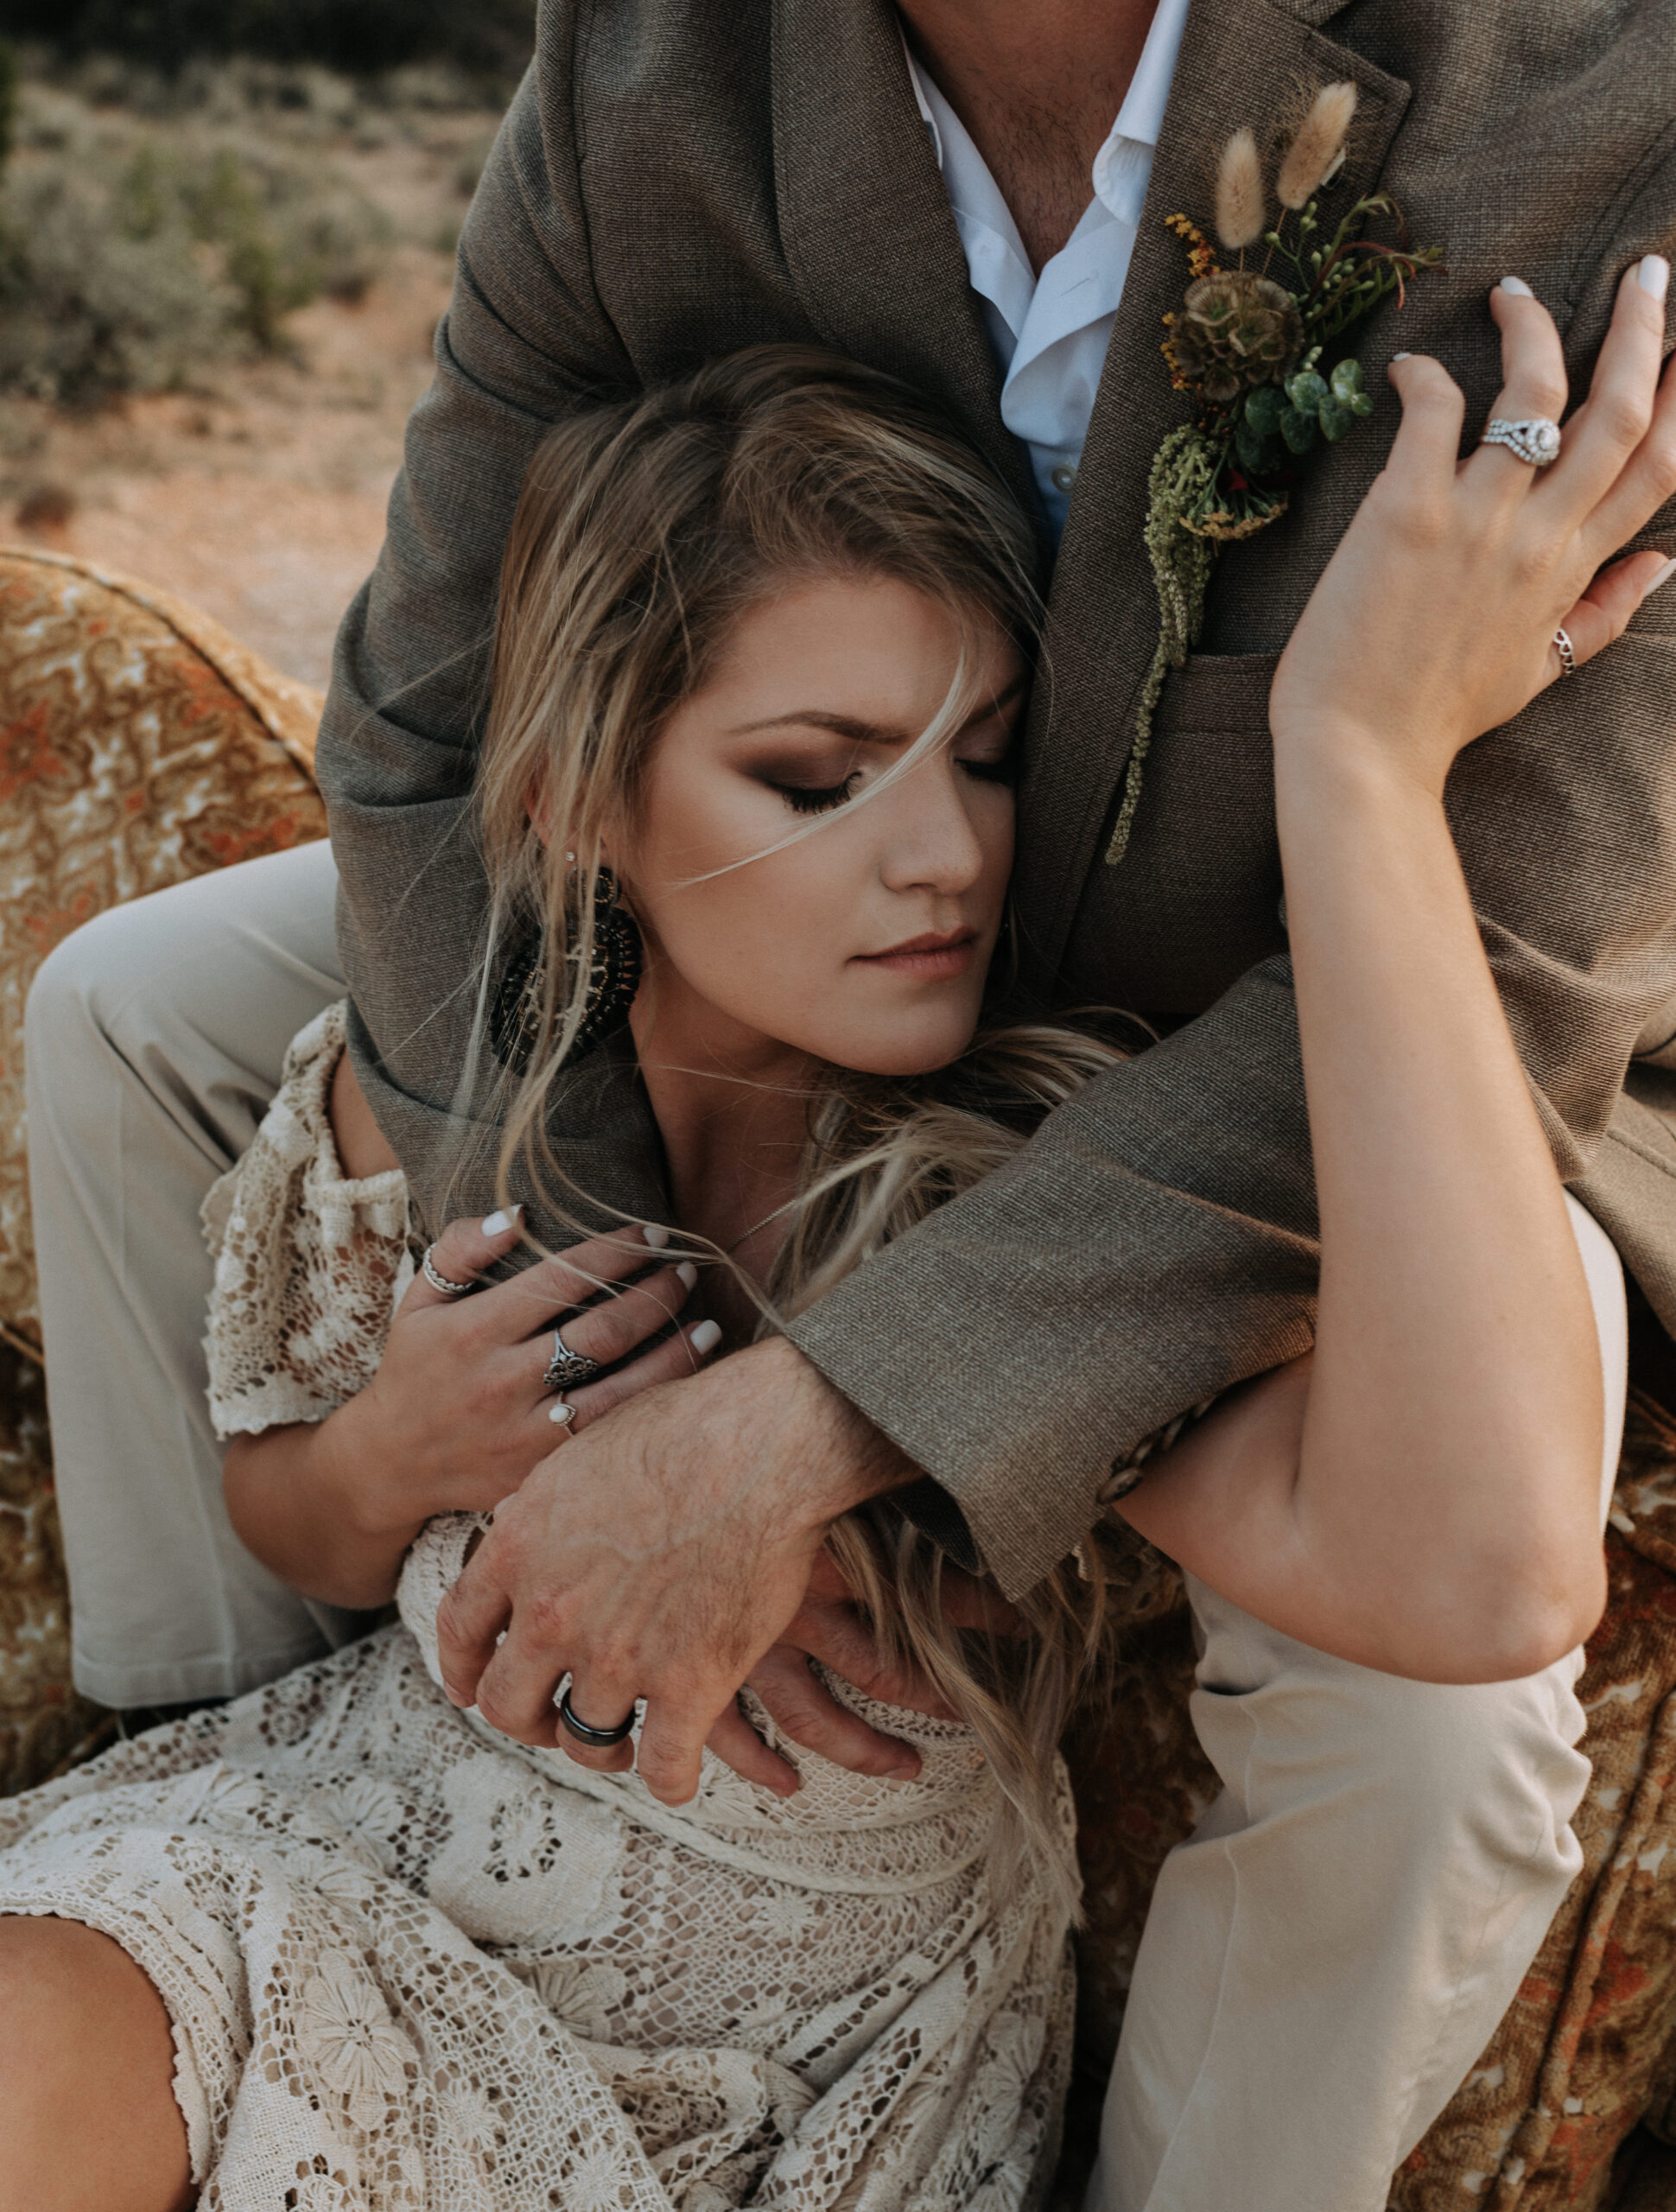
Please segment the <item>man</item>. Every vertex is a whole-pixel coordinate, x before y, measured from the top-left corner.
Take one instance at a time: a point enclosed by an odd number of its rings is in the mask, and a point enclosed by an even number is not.
[[[641,1771],[671,1802],[690,1794],[709,1726],[797,1611],[824,1526],[854,1499],[892,1488],[958,1558],[1021,1592],[1077,1541],[1144,1438],[1199,1399],[1302,1351],[1310,1340],[1314,1205],[1274,855],[1265,700],[1274,655],[1388,444],[1388,417],[1334,451],[1304,483],[1287,523],[1223,558],[1201,653],[1167,691],[1129,853],[1102,862],[1158,617],[1140,528],[1152,453],[1183,413],[1157,349],[1185,274],[1165,216],[1204,210],[1216,149],[1241,124],[1272,130],[1307,79],[1355,82],[1360,112],[1327,217],[1378,182],[1450,259],[1364,346],[1370,389],[1398,347],[1439,353],[1484,418],[1497,383],[1487,289],[1515,273],[1556,308],[1580,372],[1599,340],[1621,270],[1676,235],[1673,10],[1584,5],[1541,34],[1514,0],[600,0],[544,11],[536,61],[485,174],[379,568],[345,623],[321,758],[342,879],[339,920],[361,1082],[437,1226],[482,902],[464,813],[498,557],[525,461],[563,410],[761,339],[820,339],[905,377],[939,400],[1039,512],[1054,565],[1048,654],[1027,736],[1017,896],[1026,968],[1042,995],[1118,1002],[1152,1015],[1166,1038],[1060,1112],[1014,1165],[872,1262],[778,1341],[621,1410],[534,1472],[467,1572],[444,1639],[452,1685],[515,1735],[551,1741],[553,1688],[572,1672],[576,1711],[604,1721],[645,1698]],[[1298,1810],[1251,1767],[1164,1886],[1125,2041],[1103,2190],[1121,2212],[1368,2207],[1483,2042],[1565,1889],[1568,1779],[1541,1772],[1570,1685],[1541,1679],[1466,1746],[1535,1730],[1498,1858],[1467,1871],[1468,1796],[1393,1811],[1389,1859],[1345,1871],[1329,1822],[1315,1855],[1275,1846]],[[1660,1059],[1676,1024],[1676,813],[1667,796],[1672,592],[1610,657],[1468,757],[1457,778],[1457,826],[1514,1025],[1565,1172],[1666,1325],[1676,1320],[1676,1100]],[[173,1237],[183,1313],[194,1280],[179,1225],[194,1176],[238,1146],[289,1034],[334,986],[319,855],[246,887],[192,887],[200,918],[237,912],[263,944],[199,944],[167,1021],[91,1007],[90,950],[56,968],[31,1037],[32,1065],[68,1066],[70,1008],[175,1150],[149,1251]],[[64,1484],[86,1686],[129,1702],[110,1563],[143,1492],[78,1484],[110,1414],[53,1404]],[[150,1698],[225,1692],[308,1649],[311,1626],[221,1548],[217,1586],[244,1580],[262,1642],[143,1676]],[[70,1138],[36,1160],[54,1372],[80,1325],[64,1287],[100,1200]],[[1203,1726],[1320,1694],[1298,1646],[1230,1656],[1207,1630]],[[125,1387],[163,1406],[181,1369],[151,1346],[124,1363]],[[1362,1706],[1335,1751],[1341,1783],[1397,1707]],[[1391,1916],[1386,1980],[1360,1970],[1370,1884]],[[602,1197],[637,1188],[601,1131]],[[1323,2098],[1315,2130],[1292,2126],[1304,2080]]]

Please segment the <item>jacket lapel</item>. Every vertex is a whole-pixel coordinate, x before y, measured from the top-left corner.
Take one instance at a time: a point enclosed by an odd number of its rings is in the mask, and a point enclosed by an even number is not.
[[[1186,282],[1184,248],[1164,226],[1171,213],[1209,219],[1217,151],[1231,131],[1248,121],[1261,134],[1301,84],[1355,79],[1362,94],[1346,165],[1323,206],[1330,220],[1374,183],[1408,101],[1409,88],[1312,28],[1336,11],[1342,0],[1194,0],[1124,294],[1108,351],[1051,595],[1044,679],[1037,685],[1028,734],[1015,887],[1026,982],[1047,996],[1129,753],[1137,696],[1156,644],[1159,610],[1142,535],[1152,458],[1165,433],[1186,416],[1187,401],[1173,391],[1159,352],[1163,315],[1178,303]]]
[[[773,0],[773,137],[780,233],[792,279],[810,320],[828,345],[898,376],[939,404],[962,426],[1033,512],[1035,495],[1026,453],[1000,421],[1000,380],[928,136],[913,98],[894,10],[883,0]]]

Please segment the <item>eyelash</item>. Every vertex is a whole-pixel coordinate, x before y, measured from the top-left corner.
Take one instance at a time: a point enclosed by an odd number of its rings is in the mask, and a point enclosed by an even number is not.
[[[858,771],[833,786],[814,787],[776,784],[772,786],[784,799],[795,813],[813,816],[834,810],[847,802],[860,775]],[[976,780],[1006,785],[1014,781],[1014,765],[1010,756],[999,761],[961,761],[957,764]]]
[[[860,775],[856,771],[835,785],[826,787],[813,787],[777,784],[772,786],[784,799],[794,812],[805,815],[816,815],[835,810],[845,803]]]

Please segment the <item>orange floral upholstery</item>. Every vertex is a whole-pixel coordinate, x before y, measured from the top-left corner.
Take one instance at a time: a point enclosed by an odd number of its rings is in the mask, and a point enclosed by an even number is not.
[[[1676,1425],[1649,1399],[1633,1394],[1607,1544],[1610,1596],[1580,1687],[1593,1779],[1575,1824],[1586,1864],[1490,2048],[1399,2176],[1389,2212],[1676,2212],[1676,2165],[1656,2138],[1676,2145]],[[1190,1832],[1216,1787],[1188,1720],[1194,1659],[1184,1593],[1172,1569],[1143,1552],[1127,1600],[1132,1621],[1114,1726],[1077,1731],[1068,1746],[1078,1803],[1087,1920],[1079,1944],[1078,2062],[1068,2129],[1067,2183],[1092,2165],[1101,2100],[1151,1886],[1167,1852]]]
[[[67,1612],[50,1483],[27,1187],[22,1046],[23,1003],[39,963],[75,926],[107,907],[225,864],[325,835],[325,815],[310,773],[320,696],[274,672],[205,617],[161,594],[75,562],[29,550],[0,548],[0,1790],[27,1786],[74,1749],[98,1718],[69,1688]]]
[[[319,696],[279,677],[196,612],[143,587],[37,551],[0,550],[0,1792],[23,1788],[79,1751],[100,1719],[68,1686],[67,1610],[52,1503],[27,1201],[20,1039],[23,999],[38,963],[67,931],[105,907],[219,866],[324,835],[324,813],[309,774]],[[1578,1822],[1586,1866],[1490,2050],[1397,2179],[1392,2212],[1676,2212],[1676,1427],[1650,1400],[1634,1400],[1608,1545],[1611,1595],[1583,1685],[1595,1778]],[[1193,1657],[1185,1597],[1174,1568],[1137,1541],[1123,1603],[1130,1627],[1113,1723],[1075,1730],[1069,1748],[1079,1804],[1089,1917],[1082,1937],[1078,2070],[1058,2204],[1077,2203],[1146,1907],[1163,1857],[1191,1828],[1216,1787],[1187,1718]]]

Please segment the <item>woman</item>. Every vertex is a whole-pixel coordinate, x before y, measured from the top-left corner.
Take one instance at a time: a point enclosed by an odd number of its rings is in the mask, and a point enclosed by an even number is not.
[[[932,1555],[903,1523],[841,1522],[829,1542],[956,1718],[884,1717],[924,1758],[913,1784],[866,1783],[817,1761],[743,1789],[714,1768],[690,1809],[661,1806],[631,1772],[579,1769],[450,1707],[435,1677],[435,1608],[505,1484],[489,1445],[478,1489],[438,1492],[423,1448],[441,1311],[519,1242],[511,1211],[444,1232],[384,1336],[407,1227],[400,1171],[375,1157],[329,1016],[299,1039],[281,1100],[221,1198],[212,1353],[232,1514],[251,1548],[312,1595],[365,1605],[399,1592],[403,1623],[263,1694],[154,1734],[7,1809],[0,1892],[14,2106],[4,2161],[21,2202],[368,2204],[1022,2204],[1044,2187],[1065,2052],[1066,1796],[1051,1747],[1072,1688],[1102,1640],[1097,1547],[1033,1595],[1019,1657],[944,1620]],[[578,1155],[545,1141],[590,1086],[632,1079],[620,1037],[580,1055],[629,990],[614,899],[638,920],[646,963],[629,1018],[679,1233],[720,1268],[710,1302],[737,1339],[996,1162],[1114,1048],[1078,1030],[980,1025],[1011,858],[1010,752],[1029,622],[1024,526],[976,465],[905,396],[842,365],[765,353],[559,432],[532,476],[509,554],[482,797],[485,843],[511,964],[485,1021],[515,1086],[506,1172],[587,1185]],[[1363,1662],[1453,1681],[1542,1666],[1572,1646],[1598,1609],[1599,1370],[1588,1296],[1560,1192],[1467,908],[1439,800],[1454,754],[1550,680],[1556,611],[1585,656],[1624,625],[1657,563],[1622,563],[1576,608],[1488,526],[1475,546],[1482,650],[1414,683],[1384,677],[1449,589],[1459,397],[1432,364],[1399,372],[1408,416],[1392,465],[1317,593],[1275,688],[1277,786],[1323,1206],[1323,1309],[1316,1358],[1211,1417],[1125,1513],[1256,1617]],[[478,1293],[479,1344],[524,1376],[525,1421],[571,1431],[714,1341],[690,1328],[597,1382],[587,1370],[645,1346],[695,1285],[655,1218]],[[123,2155],[61,2126],[94,2065],[119,2067],[128,2088]],[[1622,543],[1651,509],[1600,448],[1598,550]],[[557,1719],[586,1745],[618,1735],[617,1718],[573,1683]],[[1370,1408],[1409,1479],[1394,1499],[1366,1441]],[[1650,393],[1654,370],[1620,332],[1624,378]]]

